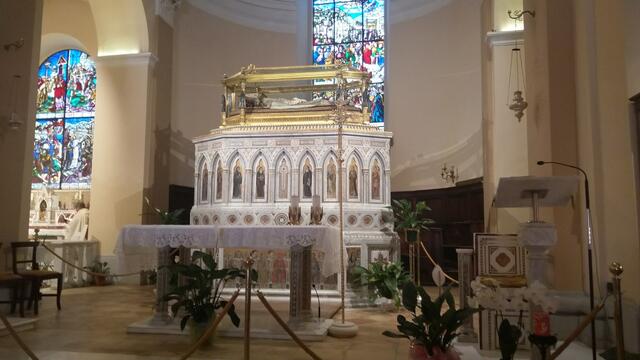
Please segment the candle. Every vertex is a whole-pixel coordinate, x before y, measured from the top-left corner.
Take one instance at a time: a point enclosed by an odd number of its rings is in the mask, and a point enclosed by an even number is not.
[[[548,313],[544,311],[539,310],[535,310],[533,313],[534,331],[535,335],[544,336],[550,336],[550,318]]]
[[[314,195],[312,199],[312,206],[318,208],[321,206],[320,197],[319,195]]]

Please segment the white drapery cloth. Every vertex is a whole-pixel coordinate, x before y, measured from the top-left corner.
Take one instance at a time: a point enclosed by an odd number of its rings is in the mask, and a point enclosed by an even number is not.
[[[72,219],[66,227],[65,232],[65,240],[81,241],[86,239],[86,234],[88,229],[89,223],[89,209],[83,208],[76,212]]]
[[[329,226],[227,226],[205,225],[127,225],[122,228],[114,252],[118,257],[118,267],[120,272],[129,272],[153,268],[156,264],[157,248],[168,246],[177,248],[181,246],[189,248],[223,248],[278,249],[289,249],[293,246],[312,246],[316,250],[324,252],[324,261],[321,268],[322,275],[326,277],[339,272],[340,260],[339,230]]]

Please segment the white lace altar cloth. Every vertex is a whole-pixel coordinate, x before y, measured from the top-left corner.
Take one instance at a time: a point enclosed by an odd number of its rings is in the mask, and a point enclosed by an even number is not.
[[[339,272],[340,258],[339,230],[329,226],[254,226],[197,225],[126,225],[121,229],[114,252],[118,258],[118,272],[131,272],[153,268],[156,264],[157,248],[168,246],[175,248],[182,246],[189,248],[223,248],[280,249],[289,249],[294,245],[311,246],[316,250],[324,252],[325,258],[321,269],[322,275],[326,277]]]

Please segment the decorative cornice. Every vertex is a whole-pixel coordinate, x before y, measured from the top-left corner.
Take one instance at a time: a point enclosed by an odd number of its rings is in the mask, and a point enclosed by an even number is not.
[[[111,65],[121,65],[125,64],[129,65],[142,64],[148,64],[154,66],[158,60],[157,56],[156,56],[149,52],[143,52],[145,53],[140,53],[122,54],[114,55],[98,56],[96,59],[96,63],[100,64]]]
[[[513,31],[508,31],[488,32],[486,36],[488,42],[490,46],[496,46],[513,45],[517,41],[524,41],[524,30],[511,30]]]
[[[215,129],[211,130],[209,134],[197,137],[193,139],[194,144],[225,136],[233,137],[238,135],[244,137],[255,135],[256,136],[264,136],[266,132],[271,136],[279,135],[296,134],[314,135],[327,134],[333,135],[337,134],[337,126],[333,124],[316,124],[290,125],[277,125],[235,126]],[[362,134],[385,138],[392,138],[392,133],[370,125],[350,124],[344,124],[343,133],[346,136],[350,134]]]

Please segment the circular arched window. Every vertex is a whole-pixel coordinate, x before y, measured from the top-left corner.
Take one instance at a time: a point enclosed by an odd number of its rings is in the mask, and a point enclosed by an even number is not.
[[[93,147],[93,139],[96,95],[96,70],[94,62],[87,53],[74,49],[67,49],[52,54],[39,66],[37,86],[37,103],[33,161],[32,188],[69,189],[89,189],[91,182]]]

